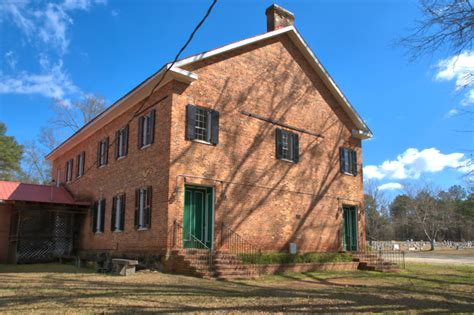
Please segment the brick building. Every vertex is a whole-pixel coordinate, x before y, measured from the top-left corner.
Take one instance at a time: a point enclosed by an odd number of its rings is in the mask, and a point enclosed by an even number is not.
[[[131,91],[68,139],[46,157],[53,163],[52,171],[56,184],[64,185],[78,201],[88,201],[94,204],[81,224],[79,247],[82,252],[141,253],[164,253],[175,247],[226,249],[236,245],[233,238],[265,251],[288,251],[291,243],[300,251],[322,252],[326,251],[355,250],[365,245],[361,141],[370,137],[372,133],[309,48],[293,25],[294,16],[281,7],[274,5],[267,9],[267,33],[180,60],[171,67],[169,63]]]

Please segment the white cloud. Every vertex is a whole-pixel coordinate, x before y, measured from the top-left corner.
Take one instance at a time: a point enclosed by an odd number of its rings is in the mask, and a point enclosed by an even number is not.
[[[78,9],[88,11],[94,3],[95,4],[105,4],[108,2],[105,0],[94,0],[96,1],[88,0],[65,0],[62,5],[62,7],[66,10],[71,10]]]
[[[118,10],[113,10],[112,9],[111,14],[113,17],[117,17],[120,13],[120,11]]]
[[[16,66],[16,65],[18,62],[18,58],[14,52],[13,51],[9,51],[5,53],[5,60],[9,67],[13,70],[15,70]]]
[[[469,51],[440,61],[436,66],[438,71],[435,78],[440,81],[448,81],[455,80],[455,89],[460,90],[464,88],[468,89],[466,94],[461,103],[464,106],[468,106],[474,104],[474,91],[471,87],[474,80],[474,51]]]
[[[431,148],[420,151],[414,148],[409,148],[403,153],[397,156],[396,160],[386,160],[380,166],[370,165],[364,167],[364,175],[366,179],[418,179],[424,173],[436,173],[442,171],[447,168],[455,169],[462,173],[467,173],[473,170],[474,166],[469,158],[465,158],[463,153],[442,154],[437,148]]]
[[[393,182],[388,182],[390,183],[386,183],[379,186],[377,188],[382,191],[385,190],[399,190],[403,188],[403,185],[399,184],[401,183]]]
[[[43,71],[39,74],[30,73],[22,70],[15,75],[5,75],[0,72],[0,94],[5,94],[9,93],[18,94],[39,94],[46,97],[62,100],[66,103],[70,102],[67,97],[80,92],[80,89],[74,84],[67,73],[63,69],[62,61],[56,64],[51,65],[45,57],[41,57],[40,64],[42,65]]]
[[[455,109],[452,109],[448,112],[446,116],[449,117],[451,117],[457,115],[459,113],[458,109],[454,108]]]
[[[62,0],[54,2],[50,1],[46,2],[38,1],[25,0],[21,1],[0,1],[0,23],[10,22],[19,29],[29,42],[29,56],[39,55],[38,62],[41,70],[37,73],[32,71],[16,70],[17,56],[10,51],[5,54],[5,61],[10,67],[8,74],[5,67],[0,73],[0,94],[7,94],[7,93],[28,95],[37,94],[50,98],[59,99],[66,105],[70,103],[69,98],[81,92],[64,68],[62,58],[67,51],[70,43],[68,31],[73,22],[72,13],[78,10],[87,11],[97,4],[105,4],[106,0]],[[50,63],[50,59],[57,59]]]
[[[69,26],[73,24],[73,19],[69,13],[75,10],[87,11],[95,4],[106,4],[105,0],[66,0],[61,3],[51,3],[33,2],[26,0],[24,1],[10,1],[0,4],[0,21],[7,20],[11,20],[27,37],[33,43],[38,44],[37,41],[45,45],[50,48],[58,49],[60,54],[65,54],[69,45],[69,41],[67,33]]]
[[[474,104],[474,89],[470,89],[465,95],[462,101],[461,100],[461,105],[466,106],[470,106],[468,105]]]

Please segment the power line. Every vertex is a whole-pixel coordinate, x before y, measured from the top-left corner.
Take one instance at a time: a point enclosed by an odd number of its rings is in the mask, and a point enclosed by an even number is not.
[[[129,125],[140,113],[144,106],[149,100],[154,92],[164,80],[166,76],[180,57],[180,56],[191,42],[197,32],[204,23],[212,11],[214,7],[218,0],[214,0],[211,4],[203,17],[194,29],[183,46],[179,50],[171,64],[165,65],[166,69],[160,79],[153,87],[149,94],[145,99],[140,106],[134,113],[124,126]],[[98,164],[98,157],[93,164],[83,172],[81,176],[76,178],[69,183],[75,183],[78,179],[83,177],[87,173],[94,167]],[[115,143],[117,139],[115,137],[106,149],[109,150]],[[159,104],[165,98],[163,98],[153,105]]]

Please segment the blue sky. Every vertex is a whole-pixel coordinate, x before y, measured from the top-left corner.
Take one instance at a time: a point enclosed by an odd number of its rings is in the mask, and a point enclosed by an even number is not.
[[[456,113],[474,104],[474,90],[456,91],[457,79],[474,68],[474,53],[466,52],[453,63],[450,55],[445,53],[435,54],[410,63],[403,49],[393,44],[402,36],[407,34],[419,15],[416,1],[350,1],[346,0],[306,1],[278,1],[277,3],[296,14],[295,25],[334,79],[374,132],[374,139],[364,142],[364,175],[394,194],[400,186],[411,181],[433,182],[442,189],[453,184],[463,184],[462,174],[467,171],[470,157],[466,152],[474,146],[473,133],[457,132],[472,127],[472,121]],[[73,101],[88,93],[103,95],[110,105],[167,62],[171,61],[210,4],[211,0],[165,1],[62,0],[53,2],[39,1],[6,1],[0,7],[0,120],[6,123],[9,135],[13,135],[21,142],[37,139],[39,130],[53,115],[50,106],[53,98]],[[273,1],[252,1],[220,0],[211,15],[183,55],[183,57],[255,35],[266,31],[265,10]]]

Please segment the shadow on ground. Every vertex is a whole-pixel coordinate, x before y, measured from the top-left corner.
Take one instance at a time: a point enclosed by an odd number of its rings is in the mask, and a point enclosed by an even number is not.
[[[87,312],[204,312],[222,311],[227,312],[346,312],[363,311],[368,312],[403,311],[469,312],[474,310],[474,294],[473,268],[466,268],[457,270],[457,277],[430,276],[429,270],[405,271],[399,274],[379,274],[371,272],[326,272],[273,276],[254,281],[223,282],[156,273],[141,273],[128,277],[121,277],[84,273],[17,272],[0,274],[0,311],[28,312],[32,311],[47,312],[56,310],[71,311],[79,310]]]

